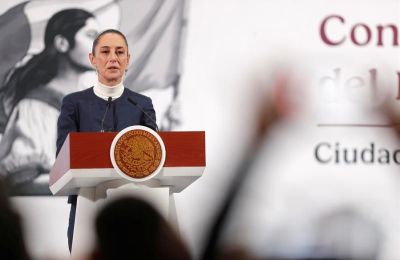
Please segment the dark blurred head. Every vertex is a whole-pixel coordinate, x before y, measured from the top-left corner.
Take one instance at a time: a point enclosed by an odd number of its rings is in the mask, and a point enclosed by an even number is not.
[[[2,179],[0,179],[0,259],[16,259],[14,260],[30,259],[28,256],[23,237],[22,229],[19,215],[12,209],[7,195],[6,188]]]
[[[190,259],[189,253],[184,245],[169,225],[155,209],[147,203],[138,199],[128,197],[116,200],[107,205],[98,215],[95,222],[96,232],[98,243],[95,259]]]

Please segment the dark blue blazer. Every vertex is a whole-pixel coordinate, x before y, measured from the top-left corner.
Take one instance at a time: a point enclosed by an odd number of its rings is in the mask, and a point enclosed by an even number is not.
[[[57,137],[57,154],[58,154],[67,136],[71,132],[100,132],[102,128],[106,131],[119,131],[129,126],[136,125],[141,125],[149,127],[156,131],[157,127],[155,124],[156,118],[154,109],[150,98],[125,88],[122,96],[112,101],[106,114],[107,101],[95,95],[92,87],[83,91],[72,93],[64,97],[62,103],[61,110],[57,125],[58,132]],[[150,119],[137,107],[128,101],[128,97],[134,100],[137,104],[141,106],[145,112],[153,118],[154,122]],[[102,125],[103,116],[104,120]]]
[[[63,98],[61,108],[60,115],[58,119],[57,127],[58,131],[57,136],[57,156],[67,136],[71,132],[100,132],[102,128],[106,131],[119,131],[129,126],[136,125],[141,125],[149,127],[155,130],[157,129],[155,112],[150,98],[125,88],[122,96],[112,101],[106,113],[107,101],[95,95],[92,87],[88,89],[67,95]],[[137,107],[128,101],[128,97],[134,100],[154,121],[150,119]],[[76,203],[76,196],[69,196],[69,203]],[[102,122],[104,117],[104,122]]]

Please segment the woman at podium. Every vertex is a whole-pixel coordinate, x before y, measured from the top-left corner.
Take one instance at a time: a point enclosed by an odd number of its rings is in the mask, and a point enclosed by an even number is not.
[[[67,136],[71,132],[94,132],[119,131],[129,126],[136,125],[143,125],[151,128],[157,132],[156,117],[151,98],[132,91],[124,87],[123,79],[128,67],[130,59],[130,55],[126,38],[119,30],[110,29],[101,32],[93,42],[92,51],[89,55],[89,60],[96,70],[98,78],[97,82],[93,87],[77,92],[65,96],[62,102],[61,110],[57,125],[57,155],[60,150]],[[77,196],[74,195],[69,197],[68,201],[71,205],[68,233],[68,243],[71,251],[76,208]]]

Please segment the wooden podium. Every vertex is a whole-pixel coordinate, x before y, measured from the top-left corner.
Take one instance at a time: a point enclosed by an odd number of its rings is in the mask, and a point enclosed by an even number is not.
[[[94,240],[92,226],[94,215],[100,204],[117,192],[111,192],[119,189],[119,193],[133,192],[140,196],[146,196],[154,201],[154,206],[159,209],[162,214],[173,222],[176,221],[176,215],[173,193],[180,192],[201,176],[206,166],[205,153],[205,131],[192,131],[190,132],[158,132],[165,145],[166,156],[163,168],[155,177],[139,184],[130,182],[122,178],[114,169],[110,157],[110,147],[117,132],[105,133],[94,132],[78,133],[70,133],[66,139],[50,172],[50,179],[49,184],[51,192],[55,195],[78,195],[74,237],[71,255],[77,257],[86,254],[93,244]]]

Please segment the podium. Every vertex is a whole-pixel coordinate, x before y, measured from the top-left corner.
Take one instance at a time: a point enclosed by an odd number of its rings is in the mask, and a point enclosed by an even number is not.
[[[167,218],[172,222],[177,221],[173,194],[182,191],[202,175],[206,165],[205,154],[205,131],[190,131],[186,132],[158,132],[165,146],[166,156],[164,164],[160,172],[151,179],[139,183],[133,183],[122,178],[114,169],[110,157],[110,147],[117,132],[105,133],[94,132],[70,133],[66,139],[50,172],[49,184],[51,192],[55,195],[78,195],[74,237],[72,248],[72,256],[80,256],[86,253],[93,245],[94,240],[92,226],[93,221],[96,211],[106,198],[110,198],[116,194],[135,193],[139,196],[144,196],[153,201],[153,205]]]

